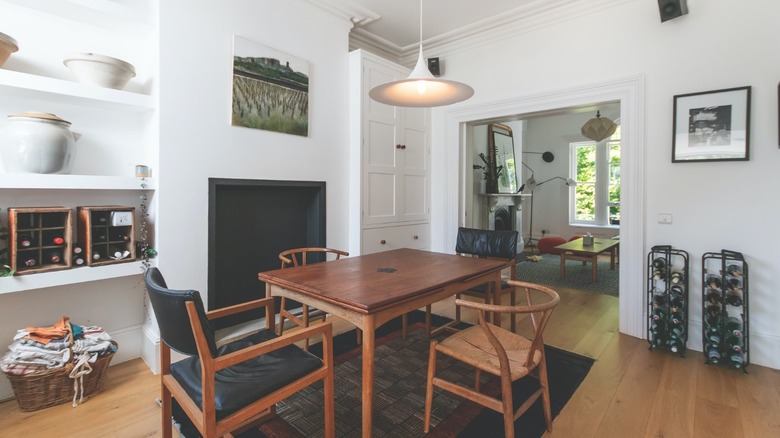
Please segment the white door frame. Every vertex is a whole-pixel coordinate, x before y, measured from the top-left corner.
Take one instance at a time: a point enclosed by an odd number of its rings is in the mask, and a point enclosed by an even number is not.
[[[453,252],[456,230],[465,220],[464,213],[468,195],[472,189],[466,187],[467,176],[466,161],[469,126],[472,122],[611,101],[620,101],[621,140],[621,233],[619,275],[620,279],[619,332],[641,338],[646,338],[644,295],[645,284],[644,269],[645,178],[644,173],[645,150],[644,139],[644,75],[636,75],[608,81],[495,102],[489,102],[445,111],[444,139],[443,146],[433,151],[432,162],[438,162],[432,174],[432,199],[442,199],[441,210],[433,209],[431,245],[445,252]]]

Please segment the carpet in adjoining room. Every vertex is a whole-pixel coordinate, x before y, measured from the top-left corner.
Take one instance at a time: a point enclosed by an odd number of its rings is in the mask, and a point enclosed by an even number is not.
[[[374,437],[422,437],[425,390],[429,345],[421,322],[424,317],[424,312],[415,311],[410,314],[410,332],[405,340],[400,335],[400,319],[393,320],[377,330],[374,395]],[[361,349],[356,343],[355,330],[334,337],[336,397],[336,436],[342,438],[361,437]],[[323,400],[322,385],[318,383],[295,394],[277,405],[277,417],[255,429],[240,434],[239,438],[323,437]],[[431,437],[503,437],[503,421],[490,411],[454,395],[437,389],[434,396]],[[545,345],[547,356],[553,418],[557,415],[588,373],[593,363],[592,359]],[[540,399],[532,408],[516,422],[516,430],[522,431],[522,437],[540,437],[546,429]],[[468,386],[473,384],[474,370],[456,361],[440,359],[438,365],[439,373],[444,373]],[[522,379],[513,386],[516,396],[526,395],[539,387],[535,379]],[[483,389],[498,388],[496,379],[483,374]],[[449,320],[434,316],[434,326]],[[310,350],[317,355],[321,344],[314,344]],[[185,434],[187,438],[198,436]]]
[[[582,261],[566,260],[566,276],[560,277],[560,256],[552,254],[534,255],[541,258],[536,262],[528,259],[529,253],[518,254],[517,275],[518,280],[545,285],[553,288],[561,287],[588,292],[606,294],[615,297],[619,296],[619,268],[616,264],[615,270],[611,270],[609,260],[598,259],[598,282],[592,282],[592,266],[590,262],[583,265]]]

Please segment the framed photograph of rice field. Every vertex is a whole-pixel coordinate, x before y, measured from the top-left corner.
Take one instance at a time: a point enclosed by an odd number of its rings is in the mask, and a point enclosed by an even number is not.
[[[750,99],[751,86],[679,95],[674,97],[673,141],[672,162],[719,161],[747,161],[749,156]]]
[[[308,136],[308,120],[309,62],[239,36],[234,35],[231,125],[266,130],[301,136]]]

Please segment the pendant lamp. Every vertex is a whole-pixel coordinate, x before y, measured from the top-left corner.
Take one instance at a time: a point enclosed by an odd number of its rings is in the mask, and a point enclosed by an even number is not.
[[[428,70],[423,53],[422,40],[422,0],[420,0],[420,41],[418,62],[407,79],[395,81],[377,86],[370,90],[369,96],[378,102],[390,105],[408,107],[431,107],[447,105],[463,101],[471,97],[474,93],[473,88],[460,82],[436,78]]]
[[[582,135],[597,142],[599,142],[613,135],[617,128],[617,126],[613,121],[608,118],[600,116],[600,111],[597,111],[596,117],[589,120],[582,126],[581,131]]]

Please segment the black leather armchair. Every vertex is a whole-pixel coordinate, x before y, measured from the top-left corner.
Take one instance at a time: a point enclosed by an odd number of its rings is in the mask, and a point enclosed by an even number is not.
[[[518,237],[518,231],[498,230],[487,230],[459,227],[456,243],[456,252],[461,255],[502,260],[506,262],[506,267],[509,271],[509,280],[516,280],[516,261]],[[489,283],[463,292],[456,295],[456,299],[460,299],[464,295],[476,297],[484,299],[485,304],[493,304],[500,305],[503,294],[509,293],[512,306],[516,305],[516,295],[514,287],[507,284],[506,280],[502,280],[502,284],[498,287]],[[454,326],[461,322],[460,306],[456,306],[456,315],[455,320],[431,331],[433,335],[444,330],[455,331]],[[516,318],[513,312],[510,317],[512,331],[516,332]],[[499,314],[493,314],[494,324],[499,325]],[[430,305],[426,310],[430,313]]]
[[[205,313],[199,292],[194,290],[170,290],[158,268],[149,268],[145,275],[145,282],[159,327],[162,340],[160,350],[161,369],[162,435],[167,438],[172,436],[172,396],[204,437],[213,437],[248,429],[274,414],[274,404],[320,379],[324,382],[325,437],[335,437],[332,338],[332,327],[330,323],[320,323],[279,337],[273,329],[273,299],[265,298]],[[266,307],[266,328],[250,335],[217,348],[212,320],[259,307]],[[309,354],[293,344],[313,336],[323,336],[323,359]],[[171,365],[171,349],[189,357]]]

